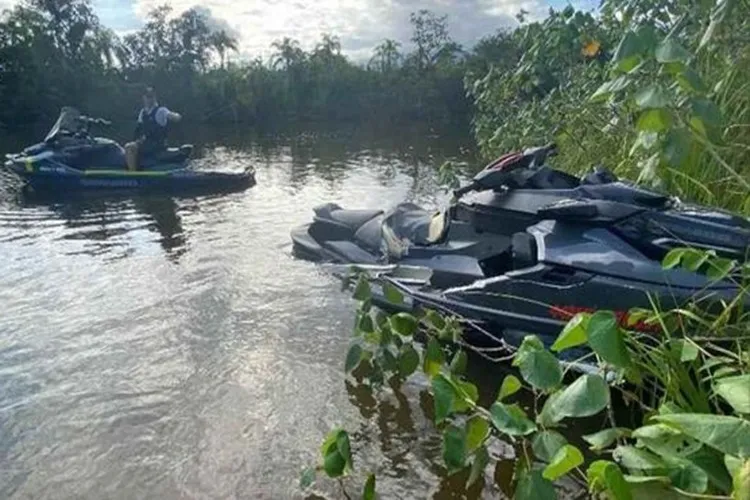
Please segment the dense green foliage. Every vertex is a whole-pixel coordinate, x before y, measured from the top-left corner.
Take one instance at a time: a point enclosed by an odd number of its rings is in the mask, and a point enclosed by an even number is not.
[[[732,0],[696,3],[677,0],[605,0],[597,17],[577,12],[572,7],[550,15],[545,21],[526,25],[503,37],[512,50],[487,72],[470,75],[466,82],[476,104],[475,124],[477,140],[485,156],[495,156],[510,149],[556,140],[563,148],[558,164],[577,173],[599,162],[628,177],[658,184],[678,196],[748,212],[750,153],[750,10],[747,2]]]
[[[428,378],[432,394],[431,416],[442,435],[442,457],[447,475],[465,471],[466,488],[487,482],[486,470],[505,457],[493,456],[493,442],[498,438],[514,444],[514,499],[557,499],[557,486],[575,484],[593,497],[626,500],[637,498],[747,498],[750,461],[750,365],[747,315],[741,309],[740,300],[713,314],[700,310],[632,311],[629,321],[660,325],[658,336],[630,332],[612,312],[582,313],[571,319],[549,351],[536,336],[528,335],[511,358],[521,378],[508,374],[491,402],[480,396],[480,390],[466,376],[468,357],[461,348],[463,332],[458,319],[430,309],[415,316],[402,312],[390,316],[370,308],[370,278],[360,273],[353,295],[360,301],[355,328],[355,338],[347,354],[344,370],[356,373],[359,381],[376,391],[397,387],[413,375]],[[750,274],[750,267],[690,249],[677,249],[665,258],[664,266],[700,267],[716,279]],[[320,471],[339,480],[353,470],[351,444],[345,430],[335,429],[322,445]],[[566,430],[574,420],[600,416],[602,430],[582,437],[589,449],[584,452]],[[590,368],[578,374],[552,354],[581,346],[588,351],[575,364],[586,362]],[[617,391],[635,408],[629,425],[616,417],[612,392]],[[304,473],[301,487],[310,488],[317,471],[311,468]],[[400,304],[404,299],[392,285],[387,294],[392,302]],[[533,403],[516,398],[519,393],[533,394]],[[414,339],[418,332],[427,336],[426,346]],[[389,286],[387,280],[375,278],[379,286]],[[365,489],[375,486],[372,474]]]
[[[446,20],[424,10],[412,15],[414,53],[403,53],[398,42],[385,39],[374,51],[370,64],[357,65],[342,55],[339,41],[334,35],[323,35],[316,48],[306,53],[295,40],[286,37],[273,43],[274,56],[268,61],[227,62],[227,55],[237,49],[237,40],[223,31],[212,31],[203,14],[193,8],[176,17],[167,6],[153,10],[141,30],[121,38],[101,25],[88,0],[28,0],[0,17],[0,124],[16,126],[54,117],[62,105],[77,105],[92,114],[114,118],[131,117],[144,85],[155,85],[167,105],[184,112],[192,121],[239,122],[259,125],[291,121],[391,121],[420,120],[436,126],[448,124],[467,131],[470,107],[462,84],[468,57],[446,32]]]

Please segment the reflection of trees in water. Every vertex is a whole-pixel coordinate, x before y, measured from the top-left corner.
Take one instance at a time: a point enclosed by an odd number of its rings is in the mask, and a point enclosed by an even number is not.
[[[135,249],[131,247],[131,243],[113,240],[130,232],[145,228],[159,235],[159,243],[168,257],[175,262],[187,251],[186,241],[177,204],[173,198],[164,196],[121,196],[115,197],[99,194],[67,196],[63,195],[41,195],[37,193],[23,192],[21,202],[24,206],[44,206],[56,213],[64,221],[66,226],[74,231],[63,238],[85,240],[97,243],[88,253],[95,254],[108,253],[115,247],[125,247],[125,255],[132,254]],[[127,216],[131,211],[144,216],[141,220],[147,224],[132,225]]]
[[[301,189],[313,178],[322,180],[335,189],[347,176],[354,165],[367,167],[375,176],[381,184],[388,184],[398,172],[417,180],[422,176],[432,175],[432,171],[448,158],[460,158],[469,161],[474,155],[473,142],[465,131],[443,131],[439,134],[424,125],[363,126],[359,124],[330,126],[315,124],[306,124],[294,127],[286,127],[280,130],[265,131],[243,127],[233,127],[193,129],[191,137],[184,138],[188,142],[196,142],[198,154],[207,153],[218,146],[235,152],[239,155],[247,155],[260,166],[271,168],[284,168],[288,176],[288,185],[295,190]]]
[[[178,211],[178,207],[174,199],[170,197],[159,197],[147,198],[135,198],[134,204],[138,211],[148,215],[152,218],[153,223],[148,226],[149,229],[154,229],[159,233],[160,237],[159,241],[167,256],[176,262],[187,250],[186,239]]]

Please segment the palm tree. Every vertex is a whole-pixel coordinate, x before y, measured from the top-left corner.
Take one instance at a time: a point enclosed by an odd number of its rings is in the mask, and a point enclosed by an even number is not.
[[[340,55],[341,47],[340,39],[336,36],[329,34],[323,34],[320,43],[315,47],[314,55],[319,58],[324,62],[329,63],[336,57]]]
[[[374,54],[370,61],[370,65],[376,67],[381,72],[386,73],[392,71],[398,64],[402,57],[399,51],[400,43],[391,39],[386,39],[373,50]]]
[[[301,49],[298,41],[285,36],[282,40],[277,40],[272,43],[272,47],[276,50],[276,54],[272,57],[272,66],[277,69],[281,64],[286,70],[300,63],[304,57],[304,53]]]
[[[227,50],[236,51],[238,50],[238,42],[236,38],[231,36],[225,30],[221,30],[212,33],[209,38],[209,42],[219,55],[220,59],[221,69],[225,69],[225,58]]]

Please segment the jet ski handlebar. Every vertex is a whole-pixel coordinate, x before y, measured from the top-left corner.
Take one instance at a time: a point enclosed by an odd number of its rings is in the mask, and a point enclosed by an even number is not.
[[[458,189],[453,192],[454,198],[457,199],[470,192],[481,189],[498,188],[503,184],[503,179],[507,180],[507,174],[519,169],[529,169],[534,170],[543,166],[549,157],[554,156],[559,152],[556,143],[551,143],[544,146],[531,148],[527,149],[521,153],[510,153],[502,156],[486,165],[484,169],[475,176],[471,183]]]
[[[100,118],[90,117],[82,115],[75,119],[80,123],[87,126],[94,125],[110,126],[112,123],[111,121]]]

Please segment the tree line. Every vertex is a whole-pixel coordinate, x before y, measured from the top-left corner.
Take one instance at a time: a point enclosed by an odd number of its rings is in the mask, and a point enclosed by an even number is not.
[[[204,11],[194,8],[175,16],[168,4],[150,11],[141,30],[121,37],[101,24],[89,0],[27,0],[0,17],[0,124],[7,128],[51,119],[62,105],[77,105],[89,113],[117,118],[130,116],[144,86],[151,85],[160,90],[167,104],[183,111],[192,120],[212,122],[238,122],[259,125],[300,121],[362,121],[397,122],[420,120],[436,125],[451,124],[467,130],[471,108],[464,91],[463,78],[474,54],[466,51],[449,36],[445,18],[424,10],[411,15],[413,52],[405,52],[399,41],[386,39],[374,49],[370,62],[358,65],[343,55],[338,37],[326,33],[312,50],[304,51],[297,40],[287,37],[274,42],[271,59],[231,60],[227,55],[238,50],[238,40],[226,31],[212,29]]]

